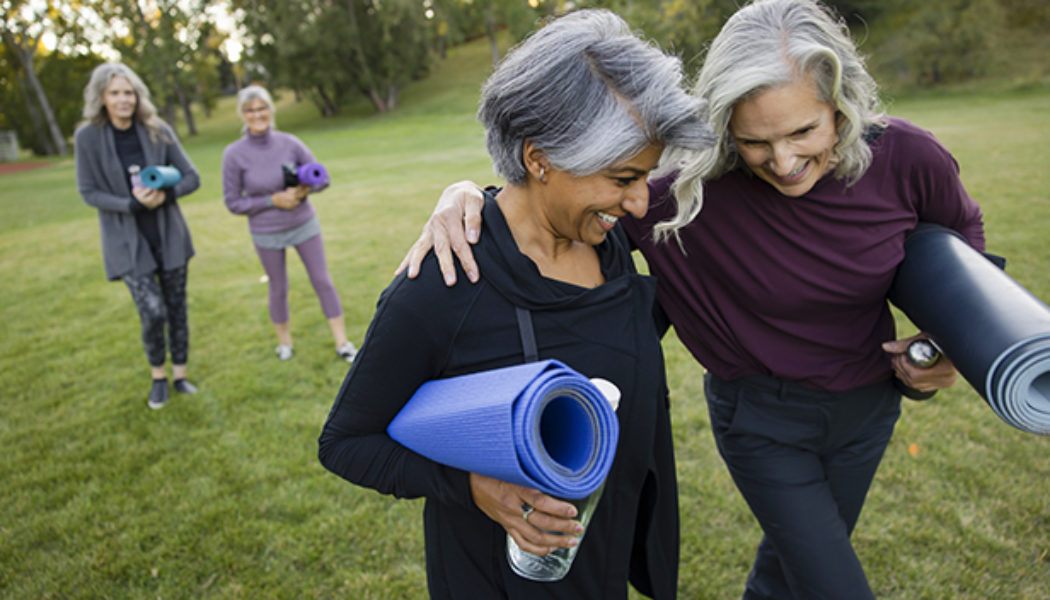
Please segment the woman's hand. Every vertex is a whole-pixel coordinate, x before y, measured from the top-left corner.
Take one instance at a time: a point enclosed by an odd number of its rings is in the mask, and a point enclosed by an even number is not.
[[[163,204],[166,199],[166,193],[162,190],[141,186],[132,188],[132,192],[137,201],[148,209],[153,210]]]
[[[294,187],[289,187],[284,190],[275,193],[271,195],[271,201],[274,206],[283,210],[291,210],[297,207],[309,192],[310,186],[299,185]]]
[[[395,275],[408,268],[407,277],[414,278],[419,274],[420,264],[431,249],[435,252],[447,286],[452,287],[456,282],[456,272],[452,255],[456,256],[471,282],[476,283],[479,278],[478,268],[469,245],[477,243],[480,234],[481,214],[484,198],[478,186],[471,181],[462,181],[445,188],[435,209],[419,237],[396,270]]]
[[[908,360],[906,353],[909,344],[918,339],[927,339],[927,334],[921,333],[908,338],[886,342],[882,344],[882,349],[891,355],[891,362],[897,378],[907,386],[922,392],[927,392],[950,387],[955,383],[958,375],[953,363],[944,355],[932,366],[925,368],[917,366]]]
[[[570,547],[579,544],[578,536],[583,533],[582,525],[573,519],[576,515],[576,508],[570,503],[556,499],[537,490],[491,478],[470,472],[470,487],[475,504],[490,518],[500,524],[523,550],[539,555],[544,555],[561,547]],[[524,516],[523,503],[533,507],[526,520]],[[567,535],[560,535],[551,532],[560,532]]]

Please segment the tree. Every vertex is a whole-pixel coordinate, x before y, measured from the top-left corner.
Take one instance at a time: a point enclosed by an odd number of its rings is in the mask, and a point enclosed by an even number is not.
[[[91,5],[109,29],[105,33],[111,46],[120,53],[123,62],[133,68],[147,84],[164,119],[175,124],[177,111],[181,110],[190,136],[197,133],[191,102],[196,97],[206,97],[214,92],[210,87],[218,84],[214,74],[206,73],[208,67],[217,68],[218,62],[207,60],[206,38],[215,30],[205,9],[210,0],[92,0]]]
[[[883,76],[882,80],[927,86],[954,83],[980,77],[987,73],[994,60],[996,46],[1004,36],[1004,13],[997,0],[930,0],[916,4],[903,0],[892,0],[885,9],[885,18],[878,22],[879,34],[876,38],[871,55],[872,68]]]
[[[719,31],[725,20],[734,13],[739,3],[734,0],[655,0],[651,2],[637,2],[633,0],[596,0],[592,5],[608,8],[622,16],[632,27],[641,31],[660,45],[664,50],[680,56],[688,69],[694,72],[698,71],[702,54],[707,45]]]
[[[23,0],[4,0],[0,5],[0,32],[5,46],[16,59],[21,68],[19,82],[37,138],[41,140],[46,153],[64,155],[69,153],[68,143],[59,126],[50,102],[37,74],[35,60],[40,48],[40,42],[47,25],[54,15],[50,1],[44,4],[28,3]]]
[[[250,41],[250,60],[262,67],[258,70],[267,76],[271,86],[286,86],[304,93],[314,101],[323,115],[336,114],[351,94],[360,93],[368,99],[378,113],[396,108],[399,92],[407,82],[424,74],[428,68],[431,31],[421,0],[236,0],[236,6],[243,9],[243,23]]]

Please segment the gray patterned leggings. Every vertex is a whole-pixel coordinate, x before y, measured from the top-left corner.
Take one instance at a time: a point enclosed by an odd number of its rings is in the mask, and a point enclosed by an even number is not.
[[[139,313],[141,324],[141,332],[144,349],[151,366],[160,367],[165,364],[166,355],[165,334],[165,324],[167,327],[172,363],[176,365],[185,365],[188,357],[189,334],[186,299],[187,267],[183,266],[169,271],[159,270],[155,273],[146,275],[127,275],[122,278],[129,290]]]

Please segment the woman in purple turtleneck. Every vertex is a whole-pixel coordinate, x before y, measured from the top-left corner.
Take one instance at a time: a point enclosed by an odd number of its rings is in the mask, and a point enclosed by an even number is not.
[[[332,332],[337,354],[348,362],[353,362],[357,350],[347,337],[341,303],[328,271],[319,222],[307,195],[324,187],[313,188],[309,185],[285,186],[282,165],[288,163],[298,166],[315,161],[312,153],[296,136],[274,129],[275,105],[266,89],[255,85],[244,88],[238,95],[238,112],[245,124],[245,135],[225,148],[222,162],[223,192],[226,206],[233,214],[246,215],[254,246],[268,278],[269,294],[269,313],[278,337],[276,352],[281,361],[292,358],[292,339],[289,325],[288,284],[284,249],[294,247],[302,260]]]

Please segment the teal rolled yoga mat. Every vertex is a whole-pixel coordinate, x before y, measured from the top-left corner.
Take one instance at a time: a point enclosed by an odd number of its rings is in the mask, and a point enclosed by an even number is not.
[[[173,187],[181,180],[181,172],[173,166],[149,166],[142,170],[140,174],[142,184],[147,187],[154,189],[161,189]]]
[[[905,257],[898,269],[888,298],[920,329],[928,333],[963,376],[1003,421],[1021,430],[1041,435],[1050,435],[1050,308],[966,242],[957,232],[933,224],[920,224],[905,242]]]
[[[406,447],[439,463],[539,490],[556,497],[574,499],[586,497],[603,483],[613,462],[619,434],[619,426],[614,409],[601,391],[584,376],[556,360],[547,360],[427,382],[421,386],[389,425],[387,431],[391,438]]]

